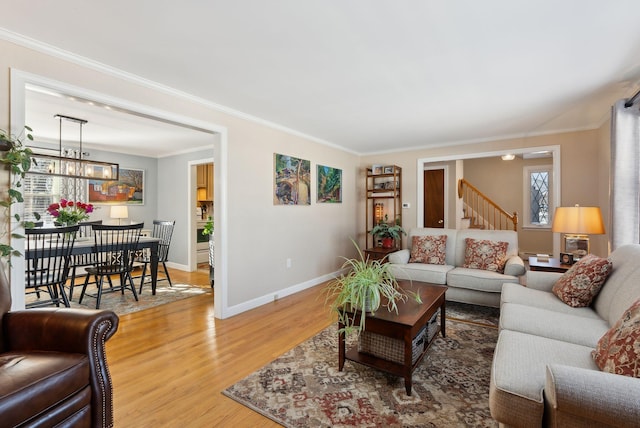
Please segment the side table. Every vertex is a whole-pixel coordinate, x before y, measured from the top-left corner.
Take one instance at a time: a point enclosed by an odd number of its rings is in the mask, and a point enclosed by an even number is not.
[[[570,269],[572,265],[566,264],[561,264],[558,258],[551,258],[547,261],[538,261],[537,257],[533,256],[529,256],[529,264],[530,270],[535,271],[555,272],[559,273],[563,273]]]
[[[368,248],[363,251],[367,259],[372,260],[382,260],[390,254],[399,250],[400,249],[396,247],[390,248],[384,248],[380,246],[376,247]]]

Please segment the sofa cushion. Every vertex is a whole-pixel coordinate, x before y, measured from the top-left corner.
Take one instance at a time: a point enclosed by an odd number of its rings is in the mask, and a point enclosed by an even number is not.
[[[506,253],[509,243],[501,241],[481,240],[470,238],[465,238],[465,258],[463,266],[465,268],[493,271],[503,273],[506,261]]]
[[[551,292],[534,289],[522,286],[518,284],[505,283],[502,288],[501,300],[503,305],[506,303],[515,303],[545,309],[556,312],[569,314],[587,318],[602,319],[591,307],[574,308],[565,304],[560,300]]]
[[[415,263],[410,264],[402,264],[400,265],[392,264],[391,269],[394,276],[398,279],[402,279],[425,282],[434,284],[447,285],[447,272],[454,268],[454,266],[448,265],[438,265]]]
[[[528,334],[507,330],[501,330],[495,350],[491,373],[489,402],[492,416],[507,426],[542,426],[544,409],[543,392],[546,380],[546,366],[550,364],[559,364],[588,369],[598,370],[591,356],[592,348]]]
[[[598,342],[596,348],[592,354],[596,363],[601,370],[612,373],[640,378],[640,300],[637,300],[622,316],[610,330],[606,332]]]
[[[458,267],[448,271],[446,280],[449,287],[455,287],[476,290],[493,293],[500,293],[505,282],[518,282],[518,277],[507,275],[492,271]]]
[[[608,320],[610,327],[614,325],[631,303],[640,298],[640,289],[637,285],[640,281],[640,263],[636,262],[640,259],[640,245],[636,244],[630,244],[618,248],[610,254],[609,258],[612,262],[613,267],[612,271],[597,297],[594,299],[593,306],[600,316]]]
[[[499,323],[501,329],[506,329],[562,341],[575,344],[594,348],[601,337],[609,328],[607,321],[599,318],[586,318],[582,316],[558,312],[522,304],[510,303],[503,303],[501,307]]]
[[[599,292],[602,286],[611,272],[612,266],[611,261],[591,254],[588,254],[582,258],[560,277],[551,291],[566,304],[573,307],[585,307],[590,305],[593,299]]]
[[[409,230],[407,241],[410,251],[414,236],[431,236],[446,235],[447,237],[445,265],[456,265],[456,250],[458,231],[457,229],[439,228],[414,228]]]
[[[89,387],[90,372],[88,359],[85,355],[77,354],[64,354],[53,352],[24,352],[16,353],[8,352],[0,355],[0,377],[3,381],[0,385],[0,413],[3,417],[3,424],[13,426],[24,422],[28,418],[54,408],[61,403],[63,399],[67,399],[81,392]],[[77,410],[90,404],[91,394],[86,394],[86,398],[74,404]]]
[[[518,233],[512,230],[494,230],[472,229],[460,229],[455,239],[455,246],[449,245],[453,237],[449,237],[447,248],[448,247],[455,247],[455,261],[452,263],[448,263],[459,267],[463,266],[465,259],[466,247],[465,243],[467,238],[470,238],[478,240],[485,240],[507,242],[508,244],[506,255],[507,258],[511,256],[519,256],[518,239]]]
[[[442,265],[445,265],[447,235],[437,235],[435,236],[413,236],[412,239],[411,253],[409,263],[422,263]]]

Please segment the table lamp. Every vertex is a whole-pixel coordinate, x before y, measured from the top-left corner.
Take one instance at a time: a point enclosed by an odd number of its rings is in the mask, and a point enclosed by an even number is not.
[[[116,219],[118,219],[118,225],[122,224],[121,223],[121,219],[126,218],[128,218],[128,207],[126,206],[112,206],[110,210],[110,217]]]
[[[574,207],[558,207],[555,212],[552,225],[552,232],[565,233],[565,251],[573,253],[575,261],[590,252],[589,234],[604,234],[605,230],[600,208],[598,207],[582,207],[576,204]]]

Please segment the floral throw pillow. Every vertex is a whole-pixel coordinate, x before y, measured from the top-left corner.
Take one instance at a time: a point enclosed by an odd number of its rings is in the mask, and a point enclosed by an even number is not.
[[[435,236],[412,236],[412,248],[409,263],[421,263],[443,265],[445,264],[446,246],[447,235],[439,235]]]
[[[585,307],[590,305],[592,301],[598,294],[612,269],[612,264],[610,260],[596,256],[592,254],[588,254],[575,263],[569,270],[562,275],[554,285],[552,291],[558,298],[568,305],[574,307]]]
[[[622,316],[616,323],[599,341],[595,350],[592,351],[592,356],[595,362],[602,371],[611,373],[640,378],[640,300],[637,300]]]
[[[466,238],[465,259],[463,267],[468,268],[492,271],[503,273],[506,261],[506,254],[509,242],[485,240],[478,240],[471,238]]]

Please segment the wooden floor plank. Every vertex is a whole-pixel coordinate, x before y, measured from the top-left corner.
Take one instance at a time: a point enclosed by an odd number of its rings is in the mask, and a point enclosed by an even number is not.
[[[213,298],[212,294],[196,296],[146,310],[121,316],[119,329],[115,336],[107,342],[107,356],[114,386],[114,408],[116,427],[154,427],[165,426],[200,427],[279,427],[274,422],[222,395],[221,391],[328,326],[331,322],[320,285],[226,320],[214,319]],[[202,271],[190,273],[170,270],[173,283],[207,284],[208,273]]]

